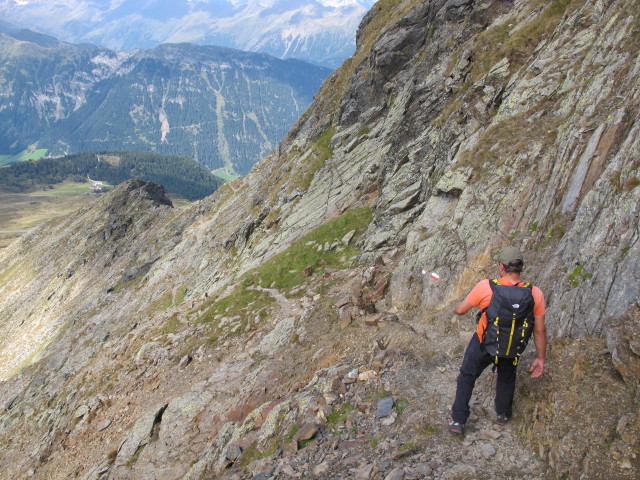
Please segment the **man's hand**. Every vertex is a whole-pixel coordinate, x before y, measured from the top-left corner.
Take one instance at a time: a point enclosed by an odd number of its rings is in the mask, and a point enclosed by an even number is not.
[[[541,376],[543,374],[544,370],[544,360],[540,358],[536,358],[532,363],[530,369],[529,367],[529,372],[531,372],[531,378],[537,378]]]
[[[463,315],[467,313],[473,307],[466,298],[463,300],[454,307],[454,313],[457,315]]]
[[[535,360],[533,361],[529,370],[531,373],[531,378],[537,378],[543,375],[547,343],[545,321],[545,316],[534,316],[534,326],[533,333],[537,356]]]

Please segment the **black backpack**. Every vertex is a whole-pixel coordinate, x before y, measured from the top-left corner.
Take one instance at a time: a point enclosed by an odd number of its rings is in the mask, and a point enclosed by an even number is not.
[[[534,318],[533,314],[534,306],[534,301],[532,293],[532,285],[528,283],[519,283],[513,286],[499,284],[497,279],[489,281],[493,293],[489,306],[485,309],[487,321],[487,327],[482,342],[487,352],[494,358],[497,364],[499,358],[514,358],[513,364],[517,365],[519,357],[524,351],[533,331]]]

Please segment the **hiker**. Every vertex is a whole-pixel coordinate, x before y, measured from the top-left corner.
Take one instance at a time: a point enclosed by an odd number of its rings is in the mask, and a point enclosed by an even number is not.
[[[545,324],[545,301],[542,291],[537,287],[521,281],[520,276],[524,263],[522,254],[519,249],[509,246],[502,249],[497,257],[500,279],[481,280],[471,291],[454,309],[454,314],[463,315],[474,307],[479,307],[477,328],[465,352],[463,361],[457,381],[457,388],[448,429],[455,434],[463,434],[466,421],[470,413],[469,403],[476,380],[489,364],[493,364],[498,373],[496,387],[495,407],[498,424],[505,425],[511,417],[518,361],[532,333],[537,354],[529,369],[532,378],[540,377],[544,371],[545,355],[547,342]]]

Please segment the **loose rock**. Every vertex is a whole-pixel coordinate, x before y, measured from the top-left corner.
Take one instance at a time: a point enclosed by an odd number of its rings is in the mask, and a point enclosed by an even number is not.
[[[481,446],[484,458],[489,458],[496,454],[496,449],[490,444],[485,444]]]
[[[393,396],[388,396],[379,399],[377,407],[377,418],[379,419],[390,415],[394,405]]]
[[[364,372],[363,372],[358,375],[358,380],[361,381],[367,381],[377,376],[377,372],[373,370],[368,370]]]
[[[390,415],[380,419],[380,424],[387,426],[394,424],[397,418],[397,412],[392,412]]]
[[[357,368],[347,373],[343,379],[343,383],[348,384],[354,383],[357,381],[359,373]]]
[[[74,418],[78,419],[83,417],[88,414],[90,410],[88,406],[86,405],[81,405],[81,406],[77,408],[74,414]]]
[[[354,477],[355,480],[369,480],[374,472],[375,465],[373,464],[369,464],[360,468],[355,472]]]
[[[320,476],[325,473],[329,470],[329,466],[328,462],[325,461],[317,465],[313,468],[313,475],[316,476]]]
[[[403,480],[405,475],[405,471],[401,468],[397,468],[393,470],[385,477],[385,480]]]
[[[98,431],[102,431],[104,430],[110,426],[112,422],[110,419],[104,419],[96,427]]]
[[[309,440],[315,436],[318,431],[318,426],[314,423],[305,423],[298,432],[294,435],[293,440],[298,442],[306,440]]]
[[[353,230],[344,235],[344,236],[341,241],[345,245],[349,245],[352,239],[355,234],[355,230]]]

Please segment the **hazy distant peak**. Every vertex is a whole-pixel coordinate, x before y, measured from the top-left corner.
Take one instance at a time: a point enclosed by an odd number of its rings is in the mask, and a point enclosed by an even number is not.
[[[53,4],[47,0],[0,0],[0,21],[42,32],[68,42],[98,44],[114,50],[129,50],[135,48],[150,48],[162,43],[188,42],[198,44],[209,44],[267,53],[280,58],[298,58],[313,63],[336,67],[355,51],[355,33],[362,17],[375,2],[374,0],[105,0],[60,0]]]

